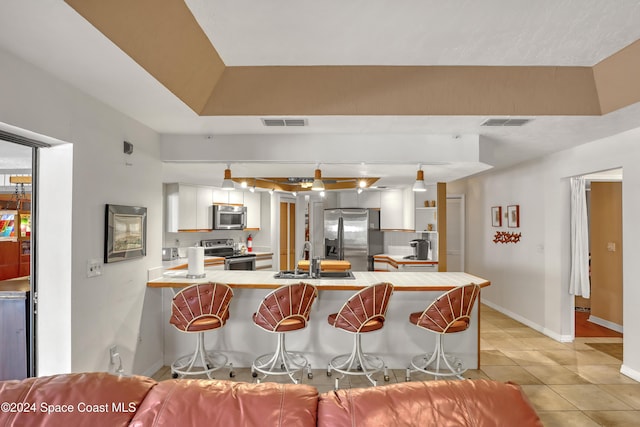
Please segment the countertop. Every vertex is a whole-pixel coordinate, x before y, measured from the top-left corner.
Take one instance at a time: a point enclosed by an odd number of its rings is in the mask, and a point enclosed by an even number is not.
[[[407,255],[382,254],[377,254],[379,255],[374,255],[374,260],[377,261],[389,262],[397,264],[412,264],[425,265],[438,264],[438,261],[430,260],[417,260],[407,259],[403,258]]]
[[[315,285],[320,290],[359,290],[372,284],[383,282],[389,282],[393,284],[396,291],[445,291],[455,287],[473,282],[485,287],[490,285],[490,281],[465,273],[453,272],[353,272],[355,279],[306,279],[305,282]],[[170,270],[164,272],[163,277],[148,282],[147,287],[165,288],[180,288],[199,283],[214,282],[220,282],[225,283],[234,288],[273,289],[286,284],[299,283],[301,279],[274,279],[275,271],[254,271],[208,270],[205,277],[201,279],[187,279],[185,270]]]
[[[163,268],[168,269],[175,270],[188,269],[188,260],[186,257],[168,261],[163,261],[162,264]],[[224,265],[225,257],[205,256],[205,267],[209,266],[218,265]],[[250,252],[256,255],[256,258],[269,257],[274,254],[271,252]]]
[[[24,297],[26,293],[30,291],[30,286],[29,277],[22,277],[1,281],[0,282],[0,298],[11,298]]]

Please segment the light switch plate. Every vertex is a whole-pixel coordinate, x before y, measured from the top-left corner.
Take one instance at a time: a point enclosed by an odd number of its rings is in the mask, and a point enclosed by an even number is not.
[[[102,273],[102,269],[103,263],[101,260],[97,259],[89,259],[87,262],[87,277],[93,277],[100,276]]]

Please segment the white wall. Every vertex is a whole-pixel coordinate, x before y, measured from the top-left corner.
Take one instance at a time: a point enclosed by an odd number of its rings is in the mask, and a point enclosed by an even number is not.
[[[636,219],[640,203],[640,192],[636,191],[640,184],[640,128],[551,155],[507,170],[486,173],[448,186],[449,193],[466,193],[467,209],[467,272],[490,280],[493,285],[483,290],[483,301],[559,340],[567,341],[573,338],[573,297],[568,294],[570,249],[569,214],[569,177],[619,167],[624,167],[623,198],[623,281],[624,361],[621,371],[640,381],[640,311],[634,307],[640,298],[640,290],[636,279],[640,274],[640,264],[636,260],[640,253],[640,228]],[[496,228],[491,226],[490,212],[491,206],[502,206],[503,212],[509,204],[520,204],[520,229]],[[522,232],[521,242],[515,244],[494,244],[492,239],[496,230]]]
[[[146,324],[141,332],[141,318],[146,289],[147,269],[161,264],[162,226],[162,190],[158,135],[151,130],[15,57],[0,50],[0,121],[72,143],[73,149],[62,153],[58,164],[53,152],[43,155],[43,170],[65,186],[56,188],[43,184],[42,190],[47,192],[40,214],[42,221],[39,234],[45,244],[40,248],[43,262],[40,266],[40,311],[39,324],[43,332],[38,338],[43,344],[38,350],[39,375],[71,371],[100,371],[108,368],[108,346],[118,344],[126,372],[132,372],[136,349],[148,359],[136,359],[136,372],[144,371],[162,357],[161,325]],[[103,259],[105,203],[142,206],[148,208],[147,241],[147,255],[139,259],[104,265],[102,277],[86,278],[87,259]],[[149,298],[145,308],[159,314],[160,308],[158,298]],[[123,140],[134,143],[134,152],[130,156],[123,154]],[[52,348],[55,339],[60,342],[60,348]],[[68,188],[71,172],[73,181],[72,188]],[[69,217],[68,206],[72,206],[72,218]],[[61,245],[55,246],[56,239],[60,239]],[[70,228],[65,225],[71,219]]]

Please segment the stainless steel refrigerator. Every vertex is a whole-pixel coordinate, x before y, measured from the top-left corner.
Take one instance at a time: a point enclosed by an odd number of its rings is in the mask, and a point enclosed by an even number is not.
[[[328,209],[324,211],[324,229],[325,245],[324,258],[329,259],[346,260],[350,262],[352,271],[362,271],[373,270],[373,255],[383,253],[383,237],[380,228],[380,211],[372,209],[344,208],[342,209]]]

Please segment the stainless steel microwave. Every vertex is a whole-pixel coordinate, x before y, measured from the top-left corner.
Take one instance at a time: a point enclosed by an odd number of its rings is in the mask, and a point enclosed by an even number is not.
[[[241,230],[246,228],[246,215],[247,217],[246,207],[242,206],[226,205],[214,205],[213,214],[213,228],[217,230]]]

